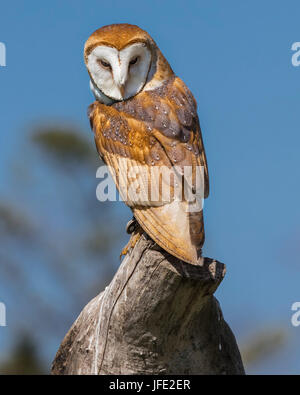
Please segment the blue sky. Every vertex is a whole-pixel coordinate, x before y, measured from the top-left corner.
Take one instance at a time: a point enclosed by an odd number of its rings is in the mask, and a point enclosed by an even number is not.
[[[0,17],[0,41],[5,43],[7,50],[7,68],[0,67],[0,114],[1,122],[0,145],[0,191],[5,195],[8,183],[7,166],[22,141],[26,139],[25,128],[35,122],[49,120],[72,122],[86,132],[92,141],[85,110],[92,100],[82,54],[85,41],[94,30],[106,24],[126,22],[136,24],[149,32],[155,40],[176,73],[191,89],[198,103],[198,109],[208,160],[212,192],[204,207],[207,232],[205,254],[227,264],[227,276],[217,292],[225,316],[240,341],[260,328],[279,325],[290,333],[291,339],[287,349],[276,358],[268,359],[256,371],[260,373],[299,373],[300,365],[298,356],[300,328],[291,328],[290,320],[292,303],[300,300],[299,274],[300,211],[298,205],[300,200],[299,171],[300,162],[299,145],[300,67],[293,67],[291,62],[293,42],[300,41],[299,24],[300,2],[290,0],[286,2],[263,1],[165,1],[103,1],[53,0],[49,3],[19,0],[1,4]],[[120,203],[120,210],[126,212]]]

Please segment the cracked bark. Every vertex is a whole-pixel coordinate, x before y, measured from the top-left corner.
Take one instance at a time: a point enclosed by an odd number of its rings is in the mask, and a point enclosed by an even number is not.
[[[209,258],[204,258],[203,266],[196,266],[185,263],[169,255],[143,234],[130,253],[126,255],[110,285],[85,307],[65,337],[57,353],[52,366],[52,374],[178,374],[244,374],[244,369],[234,335],[224,319],[218,301],[213,295],[225,275],[225,265]]]

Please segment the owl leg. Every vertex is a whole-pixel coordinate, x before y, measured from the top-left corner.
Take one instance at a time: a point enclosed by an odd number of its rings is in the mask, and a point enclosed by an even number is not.
[[[127,244],[123,249],[120,255],[120,259],[124,256],[131,250],[132,250],[142,235],[143,232],[141,227],[139,225],[135,218],[133,216],[133,219],[129,221],[126,227],[126,233],[131,234],[131,238]]]

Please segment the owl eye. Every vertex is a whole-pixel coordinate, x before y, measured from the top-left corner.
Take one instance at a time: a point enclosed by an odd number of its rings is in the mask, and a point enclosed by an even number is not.
[[[98,63],[103,67],[107,69],[111,69],[111,67],[110,63],[109,63],[102,59],[98,60]]]
[[[136,57],[132,59],[129,63],[131,65],[133,65],[137,63],[138,59],[138,57]]]

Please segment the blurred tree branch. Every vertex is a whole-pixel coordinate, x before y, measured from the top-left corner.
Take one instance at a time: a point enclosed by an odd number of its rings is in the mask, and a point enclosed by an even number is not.
[[[250,366],[256,364],[260,362],[274,353],[280,350],[284,345],[287,339],[287,335],[286,331],[281,328],[270,328],[261,332],[257,333],[254,337],[251,338],[243,345],[241,350],[242,358],[246,366]]]

